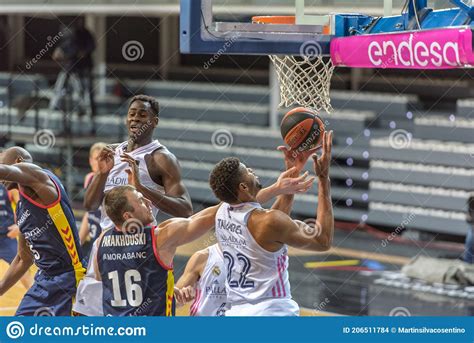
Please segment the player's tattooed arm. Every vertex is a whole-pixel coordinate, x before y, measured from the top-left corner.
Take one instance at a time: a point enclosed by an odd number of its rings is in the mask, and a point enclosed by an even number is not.
[[[21,233],[18,238],[18,250],[17,254],[6,272],[2,280],[0,280],[0,297],[21,279],[31,266],[33,263],[33,257],[25,239]]]

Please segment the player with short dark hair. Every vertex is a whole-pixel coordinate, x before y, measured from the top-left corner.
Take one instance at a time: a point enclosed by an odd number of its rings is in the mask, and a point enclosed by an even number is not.
[[[229,309],[225,311],[228,316],[290,316],[299,314],[299,307],[291,298],[291,294],[288,273],[288,264],[287,245],[314,251],[326,251],[331,247],[334,228],[334,219],[330,192],[329,169],[331,158],[332,132],[324,132],[322,156],[313,155],[314,170],[318,178],[318,205],[315,228],[311,228],[307,223],[292,220],[287,214],[276,210],[263,210],[255,197],[261,188],[258,177],[237,158],[226,158],[217,164],[210,175],[210,185],[215,195],[224,202],[217,212],[215,225],[217,238],[222,250],[227,269],[227,296]],[[288,194],[288,201],[292,202],[292,196]],[[291,151],[285,150],[287,156]]]

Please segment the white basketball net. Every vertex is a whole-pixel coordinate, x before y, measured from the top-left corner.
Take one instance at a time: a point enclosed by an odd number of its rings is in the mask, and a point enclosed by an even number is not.
[[[281,101],[279,107],[289,107],[295,104],[297,105],[311,108],[319,112],[324,109],[328,113],[332,111],[329,94],[332,75],[333,75],[334,67],[329,57],[325,62],[322,55],[297,56],[283,55],[270,55],[270,58],[274,65],[278,76]]]

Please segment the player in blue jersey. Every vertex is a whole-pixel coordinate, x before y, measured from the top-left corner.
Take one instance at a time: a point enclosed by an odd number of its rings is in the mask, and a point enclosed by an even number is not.
[[[16,207],[17,221],[20,231],[17,254],[0,283],[0,295],[2,295],[20,279],[34,262],[39,270],[35,277],[35,283],[25,295],[17,310],[16,315],[38,315],[38,311],[54,316],[70,316],[77,285],[85,273],[76,225],[68,197],[59,179],[51,172],[31,163],[32,159],[30,154],[25,149],[18,147],[11,147],[0,155],[0,180],[5,184],[7,188],[18,187],[20,194],[20,200]]]
[[[17,242],[16,238],[18,234],[19,229],[15,221],[13,191],[9,191],[2,185],[0,185],[0,260],[4,260],[6,263],[11,264],[17,253]],[[29,273],[25,273],[25,274],[20,281],[26,289],[30,288],[32,283],[32,279]]]

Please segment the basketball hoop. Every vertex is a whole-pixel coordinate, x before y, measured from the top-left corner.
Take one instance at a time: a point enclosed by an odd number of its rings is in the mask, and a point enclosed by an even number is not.
[[[270,55],[269,57],[275,67],[279,81],[280,95],[280,102],[279,107],[289,107],[293,105],[308,107],[318,111],[324,110],[327,112],[332,112],[332,107],[330,103],[330,86],[334,68],[331,59],[327,59],[323,56],[321,45],[315,40],[313,41],[305,41],[301,46],[299,55]],[[258,24],[278,24],[295,25],[296,20],[295,16],[254,16],[251,21]],[[330,27],[324,25],[323,34],[330,34]]]

